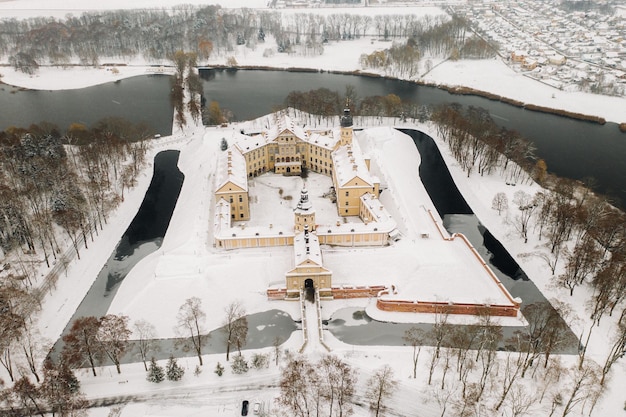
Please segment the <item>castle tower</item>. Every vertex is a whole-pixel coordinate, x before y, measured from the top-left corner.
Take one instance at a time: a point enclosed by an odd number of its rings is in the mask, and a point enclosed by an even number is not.
[[[349,145],[352,143],[353,133],[353,121],[352,117],[350,113],[350,109],[346,106],[344,113],[341,117],[340,124],[340,140],[341,146]]]
[[[315,211],[309,199],[308,192],[305,184],[301,192],[301,196],[297,206],[294,211],[295,215],[294,228],[296,232],[303,232],[307,227],[309,231],[315,231]]]

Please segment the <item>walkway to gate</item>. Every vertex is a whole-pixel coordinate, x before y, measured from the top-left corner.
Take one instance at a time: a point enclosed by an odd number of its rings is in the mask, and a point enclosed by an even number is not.
[[[321,315],[321,309],[319,293],[315,288],[301,289],[300,298],[300,305],[302,321],[303,343],[299,351],[302,353],[306,348],[309,352],[325,350],[329,352],[330,348],[323,342],[323,331]],[[314,294],[312,298],[304,292],[308,290]]]

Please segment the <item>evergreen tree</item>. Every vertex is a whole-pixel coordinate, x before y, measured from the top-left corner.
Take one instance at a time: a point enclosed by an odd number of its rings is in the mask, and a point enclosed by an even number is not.
[[[183,377],[184,373],[184,369],[178,365],[176,359],[171,355],[168,361],[166,369],[166,375],[168,380],[173,381],[179,381]]]
[[[154,356],[151,360],[147,375],[147,380],[150,382],[159,383],[163,381],[165,377],[163,368],[157,364]]]
[[[219,376],[222,376],[224,372],[224,367],[218,362],[217,364],[214,372]]]
[[[242,374],[248,372],[249,368],[248,364],[243,355],[239,354],[234,357],[232,364],[231,362],[231,366],[233,373],[238,374]]]
[[[269,358],[267,354],[265,354],[257,353],[253,355],[251,364],[254,369],[258,370],[263,368],[267,368],[269,365]]]

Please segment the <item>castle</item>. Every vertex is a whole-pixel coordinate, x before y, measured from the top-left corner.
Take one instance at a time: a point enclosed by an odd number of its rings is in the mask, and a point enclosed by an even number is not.
[[[321,259],[320,245],[349,246],[382,246],[398,236],[395,222],[378,198],[380,193],[380,180],[370,172],[370,160],[364,156],[354,136],[352,116],[349,109],[345,109],[338,130],[307,131],[297,126],[286,114],[275,115],[275,119],[269,129],[254,135],[240,134],[232,145],[220,156],[216,175],[214,239],[214,247],[226,249],[294,245],[295,268],[286,274],[287,292],[298,291],[305,286],[312,286],[320,290],[332,288],[331,272],[324,268]],[[306,169],[332,178],[331,198],[335,201],[338,220],[331,224],[319,224],[316,220],[316,212],[309,198],[306,186],[301,191],[300,198],[293,212],[293,227],[286,231],[272,225],[249,227],[244,224],[255,214],[251,212],[248,180],[268,172],[289,176],[302,174]],[[356,216],[361,222],[344,222],[339,219]]]
[[[421,217],[419,239],[406,240],[396,248],[387,246],[400,238],[396,222],[380,200],[381,183],[370,167],[370,159],[361,149],[359,142],[371,147],[371,138],[364,132],[354,132],[350,111],[345,109],[338,128],[314,131],[300,128],[285,114],[271,115],[265,130],[254,134],[233,133],[232,145],[220,154],[216,169],[213,241],[217,249],[229,249],[289,246],[293,247],[292,266],[284,274],[284,286],[267,288],[269,299],[301,299],[304,289],[314,289],[321,299],[368,297],[376,300],[376,308],[381,311],[429,313],[445,311],[451,314],[485,314],[514,317],[518,316],[521,300],[513,298],[465,237],[459,233],[449,236],[433,213],[422,205],[416,213]],[[308,182],[324,178],[333,186],[322,196],[319,187],[312,197],[306,181],[301,185],[297,202],[285,199],[278,182],[291,184],[291,194],[298,193],[292,186],[311,173]],[[340,251],[339,257],[327,250],[337,247],[369,247],[368,252]],[[278,205],[263,209],[261,203],[271,199],[276,190],[280,196]],[[339,271],[336,281],[353,283],[349,285],[333,285],[333,271]],[[401,290],[389,283],[390,279],[403,281]],[[367,281],[367,285],[354,285],[355,278]],[[396,201],[393,193],[385,201]],[[352,266],[348,270],[342,266],[347,262]],[[268,176],[262,175],[270,172],[281,175]],[[378,158],[375,169],[380,169]],[[323,253],[329,258],[324,262]]]

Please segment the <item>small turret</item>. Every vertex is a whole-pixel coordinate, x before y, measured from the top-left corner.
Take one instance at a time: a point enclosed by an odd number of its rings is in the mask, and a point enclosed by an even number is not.
[[[308,192],[305,185],[302,187],[300,199],[296,208],[294,211],[295,217],[295,222],[294,229],[300,232],[304,231],[307,236],[308,236],[309,231],[315,231],[315,211],[310,200],[309,201]]]
[[[345,108],[344,111],[343,115],[341,118],[341,127],[345,128],[350,127],[352,127],[353,123],[353,119],[351,115],[350,110],[349,108]]]
[[[340,142],[341,146],[351,145],[352,141],[353,131],[353,121],[352,117],[350,113],[350,109],[346,105],[343,116],[341,116],[340,125],[341,136],[340,137]]]

